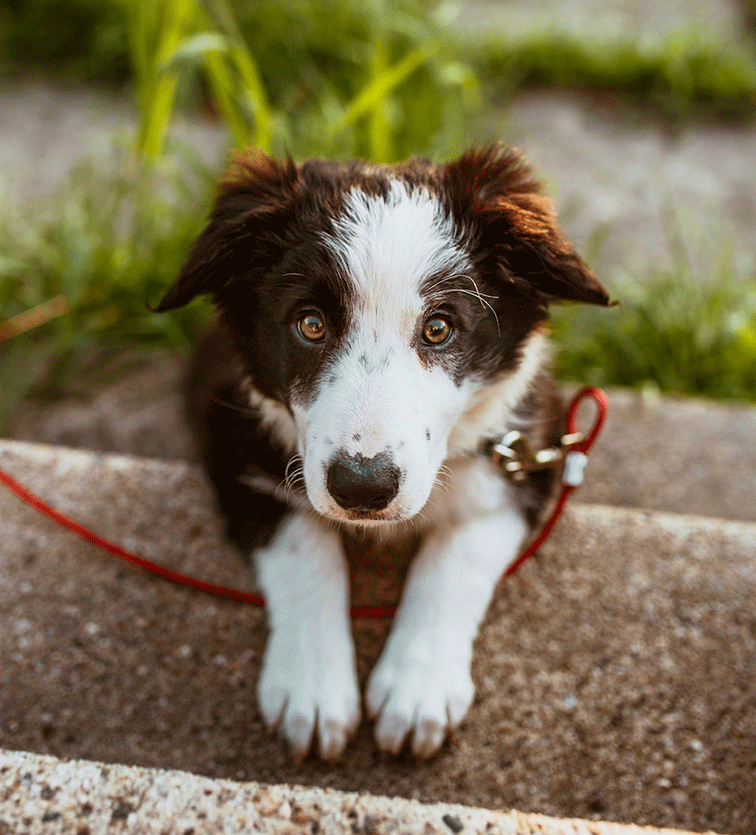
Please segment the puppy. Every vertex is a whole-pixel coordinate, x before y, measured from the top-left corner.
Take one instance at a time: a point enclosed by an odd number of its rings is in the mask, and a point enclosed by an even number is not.
[[[190,374],[189,405],[193,427],[232,540],[255,559],[259,583],[266,598],[270,632],[257,694],[266,724],[280,727],[296,758],[306,755],[315,736],[323,759],[338,758],[361,719],[361,707],[349,613],[349,583],[343,539],[357,531],[381,544],[420,540],[386,646],[367,684],[365,700],[380,750],[396,754],[408,738],[415,756],[430,757],[464,717],[473,699],[472,644],[498,578],[514,559],[548,505],[555,479],[552,472],[533,473],[521,484],[511,485],[480,450],[509,430],[520,430],[536,450],[557,442],[563,430],[560,402],[548,375],[547,307],[555,299],[607,305],[607,293],[558,229],[550,204],[516,149],[497,144],[440,166],[418,158],[399,165],[279,161],[257,154],[241,156],[221,186],[207,226],[157,310],[174,310],[199,294],[211,294],[218,312],[217,325],[196,350]]]

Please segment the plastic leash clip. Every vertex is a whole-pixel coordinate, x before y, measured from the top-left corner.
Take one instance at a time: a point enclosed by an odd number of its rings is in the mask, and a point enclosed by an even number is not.
[[[569,406],[566,419],[567,427],[567,435],[563,436],[562,443],[572,435],[577,437],[576,441],[570,444],[564,458],[564,467],[562,477],[563,484],[574,489],[583,483],[585,469],[588,461],[587,454],[595,441],[605,422],[608,412],[608,401],[604,391],[593,387],[588,387],[579,391],[574,397]],[[589,398],[593,400],[597,410],[593,425],[590,432],[587,436],[582,436],[576,429],[577,412],[582,402]]]
[[[571,487],[578,487],[582,485],[584,478],[584,474],[588,461],[587,454],[573,450],[571,450],[564,456],[564,466],[562,476],[562,483]]]

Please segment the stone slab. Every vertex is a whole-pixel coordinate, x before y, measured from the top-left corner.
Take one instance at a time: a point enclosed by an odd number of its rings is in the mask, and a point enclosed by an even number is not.
[[[265,732],[253,695],[267,630],[263,611],[178,588],[124,565],[59,529],[2,489],[0,505],[0,746],[58,757],[183,770],[211,777],[289,784],[569,817],[746,834],[756,829],[756,527],[752,524],[574,504],[539,557],[498,589],[477,644],[473,674],[479,691],[464,728],[430,763],[417,763],[409,755],[386,759],[377,753],[367,721],[341,762],[331,767],[312,759],[294,766],[280,742]],[[5,441],[0,444],[0,462],[10,473],[62,509],[131,550],[216,581],[251,588],[250,572],[223,541],[206,486],[194,466]],[[362,681],[379,653],[389,625],[379,620],[353,623]],[[356,567],[355,588],[363,597],[371,593],[369,565]]]
[[[0,750],[0,830],[20,835],[83,833],[90,835],[126,831],[132,835],[165,835],[169,833],[261,833],[265,835],[310,835],[321,832],[331,835],[387,835],[391,833],[414,835],[451,835],[456,832],[486,835],[666,835],[666,830],[573,820],[561,820],[511,811],[499,812],[448,804],[422,804],[416,801],[288,785],[271,786],[206,778],[185,772],[150,769],[77,760],[62,761],[52,757]]]

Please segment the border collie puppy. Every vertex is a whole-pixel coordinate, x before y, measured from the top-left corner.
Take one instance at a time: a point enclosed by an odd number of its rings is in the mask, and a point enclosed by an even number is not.
[[[547,308],[551,301],[567,300],[607,305],[608,295],[557,227],[550,202],[515,149],[497,144],[440,166],[418,158],[399,165],[279,161],[257,154],[240,157],[220,188],[207,226],[157,311],[176,309],[200,293],[213,296],[219,322],[194,353],[188,394],[192,423],[232,541],[255,560],[271,628],[257,693],[266,724],[280,727],[296,758],[306,755],[315,736],[323,759],[338,758],[361,720],[361,707],[349,613],[349,582],[344,542],[357,533],[374,543],[419,543],[388,640],[364,695],[380,749],[396,754],[409,738],[414,754],[429,758],[464,717],[473,699],[472,645],[496,583],[535,527],[551,497],[555,474],[543,471],[514,486],[480,450],[509,430],[520,430],[535,450],[557,442],[563,430],[562,406],[548,375]]]

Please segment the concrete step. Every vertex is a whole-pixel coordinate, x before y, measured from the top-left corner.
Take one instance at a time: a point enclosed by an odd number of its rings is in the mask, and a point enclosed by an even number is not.
[[[53,525],[6,490],[0,492],[0,746],[55,757],[184,770],[214,778],[290,784],[566,817],[736,833],[756,831],[756,524],[573,503],[539,557],[499,587],[476,648],[474,675],[479,693],[463,729],[432,763],[420,764],[406,756],[386,760],[377,754],[367,721],[342,761],[331,767],[310,759],[295,767],[282,746],[265,731],[253,697],[267,628],[262,610],[191,592],[130,568]],[[0,460],[9,473],[60,509],[130,550],[217,582],[251,589],[250,574],[224,540],[202,475],[193,465],[6,441],[0,443]],[[389,625],[383,621],[354,622],[361,680],[375,662]],[[356,568],[355,593],[361,603],[396,591],[383,586],[376,590],[370,565]],[[29,809],[63,813],[30,777],[41,800]]]
[[[636,394],[620,390],[608,392],[611,406],[606,427],[593,450],[581,501],[587,502],[756,521],[756,407]],[[86,397],[69,398],[43,408],[24,403],[9,431],[10,437],[110,452],[129,453],[152,457],[190,459],[194,456],[183,415],[181,388],[185,360],[163,355],[147,366],[98,389]]]
[[[425,804],[410,800],[286,785],[273,786],[208,778],[184,772],[149,769],[77,760],[65,762],[53,757],[0,750],[0,786],[5,790],[0,803],[0,822],[15,835],[46,833],[112,833],[118,824],[131,835],[162,835],[170,833],[220,833],[245,835],[252,831],[266,835],[309,835],[319,832],[335,835],[402,833],[445,835],[459,832],[492,835],[651,835],[649,830],[631,826],[549,818],[512,811],[500,812],[443,803]],[[671,830],[651,830],[660,835]]]

